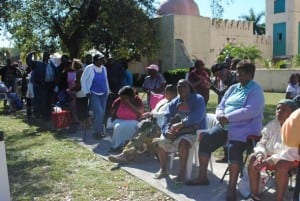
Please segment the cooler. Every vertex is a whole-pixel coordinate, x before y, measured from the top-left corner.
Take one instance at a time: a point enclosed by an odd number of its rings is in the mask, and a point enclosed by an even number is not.
[[[71,115],[70,111],[64,110],[60,111],[56,111],[52,112],[52,125],[53,129],[60,129],[69,128],[70,126],[71,119]]]

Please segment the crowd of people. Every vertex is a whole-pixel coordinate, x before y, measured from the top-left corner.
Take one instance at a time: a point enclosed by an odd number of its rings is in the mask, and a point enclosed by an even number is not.
[[[248,164],[249,186],[251,193],[249,200],[260,200],[258,189],[260,173],[263,167],[272,166],[276,169],[276,200],[281,201],[287,187],[288,171],[295,167],[294,162],[300,160],[297,148],[292,148],[284,144],[281,139],[281,128],[292,112],[299,107],[299,74],[292,74],[287,87],[285,99],[281,100],[277,105],[275,119],[263,127],[262,123],[265,103],[263,88],[253,80],[255,73],[255,65],[247,61],[227,58],[224,63],[212,65],[211,69],[213,81],[206,70],[203,60],[197,60],[185,78],[180,80],[175,84],[169,84],[161,73],[158,65],[152,64],[144,68],[149,75],[145,77],[142,87],[147,96],[146,104],[150,105],[151,98],[156,94],[160,94],[161,100],[157,100],[151,111],[146,111],[143,101],[133,86],[132,74],[128,70],[127,63],[123,60],[107,59],[99,54],[86,56],[84,61],[77,59],[70,60],[68,55],[62,55],[59,66],[52,60],[49,52],[44,52],[42,60],[38,60],[35,52],[31,52],[26,55],[27,70],[7,62],[7,66],[0,69],[2,93],[8,93],[11,100],[14,96],[16,79],[21,77],[25,84],[21,84],[24,88],[19,99],[26,101],[27,115],[50,120],[53,106],[65,108],[71,111],[73,122],[80,125],[92,115],[93,138],[100,139],[106,136],[105,127],[109,118],[112,130],[111,152],[116,153],[109,156],[109,160],[116,163],[126,163],[134,161],[139,154],[147,151],[157,157],[161,167],[155,175],[155,179],[161,179],[168,175],[167,157],[169,152],[179,152],[179,170],[175,182],[190,185],[209,185],[207,169],[211,154],[221,146],[224,150],[224,158],[219,161],[229,163],[229,182],[227,190],[226,200],[231,201],[237,200],[237,192],[236,187],[239,174],[244,166],[243,161],[243,154],[247,146],[248,136],[253,135],[261,136],[261,140],[257,144]],[[198,139],[199,151],[198,155],[200,164],[198,177],[187,181],[186,173],[189,149]],[[215,116],[216,124],[208,129],[206,106],[209,100],[210,90],[214,91],[218,96],[218,103]],[[201,130],[200,135],[196,135],[197,130]],[[10,100],[9,105],[13,104]]]

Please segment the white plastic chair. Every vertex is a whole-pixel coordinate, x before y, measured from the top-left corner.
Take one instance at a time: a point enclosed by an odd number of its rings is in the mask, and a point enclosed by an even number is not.
[[[11,111],[11,104],[8,98],[7,93],[0,93],[0,101],[7,101],[7,102],[9,105]]]
[[[8,100],[7,94],[5,93],[0,93],[0,99],[1,101]]]
[[[204,130],[197,130],[197,136],[195,142],[194,142],[189,150],[189,152],[186,169],[186,178],[189,179],[191,178],[192,173],[193,165],[196,165],[196,167],[199,167],[200,164],[199,163],[198,153],[199,145],[199,137],[200,133]],[[169,166],[171,170],[173,168],[173,166],[175,155],[177,153],[173,152],[169,154],[170,158],[170,164]],[[210,161],[210,170],[213,174],[213,168],[212,161],[214,160],[213,157],[214,156],[211,156]]]
[[[196,133],[197,136],[195,142],[194,142],[189,150],[189,154],[187,162],[186,171],[186,178],[189,179],[191,178],[193,165],[195,164],[198,168],[199,166],[198,150],[199,148],[199,136],[204,130],[199,129]],[[216,125],[218,124],[215,114],[208,113],[206,118],[207,124],[208,129],[212,128]],[[169,164],[170,170],[173,168],[173,164],[174,158],[176,153],[174,152],[169,154],[170,158],[170,166]],[[210,158],[210,170],[213,174],[213,164],[214,158],[212,155]]]

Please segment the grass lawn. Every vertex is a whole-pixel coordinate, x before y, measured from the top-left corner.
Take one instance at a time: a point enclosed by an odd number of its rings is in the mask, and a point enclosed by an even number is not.
[[[60,134],[48,131],[39,126],[41,124],[29,124],[20,112],[15,116],[1,113],[0,130],[4,131],[11,194],[13,201],[26,200],[60,200],[86,201],[89,200],[173,200],[153,187],[121,170],[111,171],[115,165],[104,160],[95,154],[74,142],[66,138],[68,134]],[[264,123],[270,120],[274,117],[275,107],[277,102],[284,97],[284,94],[274,93],[265,93],[266,103]],[[216,104],[216,96],[212,95],[208,107],[208,112],[214,112]]]
[[[4,131],[6,148],[8,170],[12,200],[17,201],[33,200],[46,201],[53,200],[64,201],[117,200],[172,200],[161,192],[156,190],[146,183],[133,176],[132,176],[121,170],[111,171],[115,165],[106,161],[75,142],[67,139],[65,134],[59,134],[48,131],[36,126],[29,125],[19,116],[16,117],[1,115],[0,130]]]

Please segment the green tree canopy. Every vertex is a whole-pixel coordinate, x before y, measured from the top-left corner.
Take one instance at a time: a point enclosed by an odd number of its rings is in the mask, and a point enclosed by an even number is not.
[[[24,52],[32,50],[41,51],[46,49],[53,51],[61,50],[70,54],[71,58],[78,57],[83,51],[93,47],[97,48],[107,56],[132,58],[138,55],[145,55],[152,54],[156,49],[156,39],[151,18],[154,12],[153,0],[129,0],[125,1],[117,0],[49,0],[45,1],[31,0],[4,0],[2,5],[1,14],[3,14],[0,22],[4,25],[6,29],[12,36],[17,46]]]
[[[224,6],[226,5],[230,5],[228,4],[232,3],[232,0],[210,0],[210,5],[212,12],[212,17],[215,18],[220,18],[223,16],[224,10]]]
[[[253,21],[253,34],[255,34],[260,35],[265,34],[265,23],[260,23],[260,22],[265,15],[265,11],[264,13],[263,11],[257,14],[255,14],[253,9],[251,8],[248,15],[243,15],[239,17],[239,18],[249,22]]]
[[[238,46],[231,44],[227,44],[218,56],[218,62],[220,63],[224,62],[225,58],[228,57],[238,58],[244,60],[249,60],[254,63],[256,59],[261,59],[261,52],[257,47],[253,46],[249,46],[243,45],[244,44]]]

